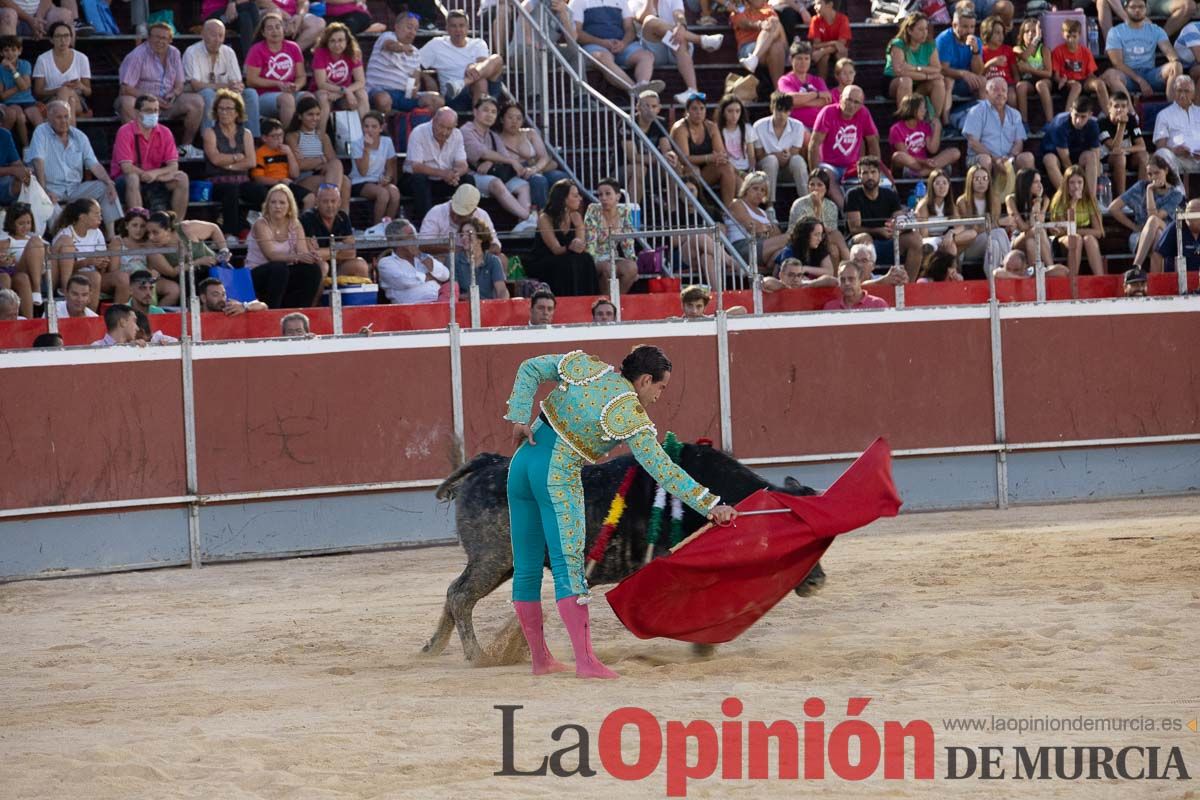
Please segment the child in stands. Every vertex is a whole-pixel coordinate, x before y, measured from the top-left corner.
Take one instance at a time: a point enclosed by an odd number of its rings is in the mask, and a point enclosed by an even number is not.
[[[1065,42],[1052,50],[1052,69],[1054,86],[1061,96],[1065,95],[1065,109],[1073,107],[1074,102],[1084,89],[1095,92],[1102,108],[1108,105],[1108,94],[1106,86],[1097,74],[1097,65],[1090,51],[1080,45],[1082,26],[1078,19],[1068,19],[1061,24]]]
[[[813,72],[823,79],[830,79],[832,68],[842,59],[848,57],[848,48],[851,37],[850,21],[847,15],[837,11],[836,0],[815,0],[814,9],[817,13],[811,18],[808,34],[808,40],[812,48]]]
[[[1051,80],[1054,74],[1046,60],[1040,18],[1036,17],[1027,17],[1021,24],[1014,50],[1020,79],[1016,86],[1017,108],[1028,125],[1028,101],[1030,90],[1036,91],[1041,101],[1044,121],[1048,121],[1053,118],[1053,108],[1051,94]]]

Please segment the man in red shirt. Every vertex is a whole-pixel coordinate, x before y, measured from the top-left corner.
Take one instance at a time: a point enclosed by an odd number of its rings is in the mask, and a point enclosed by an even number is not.
[[[809,28],[808,39],[812,47],[813,73],[825,79],[833,81],[831,67],[840,59],[848,56],[848,47],[851,37],[850,21],[846,14],[838,12],[835,0],[815,0],[814,8],[817,13],[812,17]]]
[[[159,123],[159,99],[149,95],[141,95],[136,98],[134,106],[134,119],[119,128],[114,143],[110,175],[114,178],[118,193],[123,196],[127,208],[147,207],[143,195],[149,203],[164,206],[168,204],[178,217],[183,220],[187,210],[189,195],[189,180],[187,174],[179,170],[177,149],[173,135],[167,127]]]
[[[839,265],[838,274],[839,287],[842,293],[842,297],[831,300],[825,304],[824,310],[848,310],[888,308],[887,302],[881,298],[871,295],[862,287],[860,274],[858,266],[853,261],[844,261]]]

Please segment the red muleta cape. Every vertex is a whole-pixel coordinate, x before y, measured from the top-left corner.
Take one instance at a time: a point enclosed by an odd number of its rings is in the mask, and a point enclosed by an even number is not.
[[[664,557],[657,558],[607,592],[606,598],[621,622],[640,639],[660,637],[705,644],[730,642],[751,626],[805,578],[836,536],[861,527],[883,516],[896,516],[902,502],[892,481],[890,447],[880,437],[823,494],[801,497],[761,489],[737,505],[738,512],[769,509],[789,509],[791,513],[744,516],[728,527],[713,526]]]

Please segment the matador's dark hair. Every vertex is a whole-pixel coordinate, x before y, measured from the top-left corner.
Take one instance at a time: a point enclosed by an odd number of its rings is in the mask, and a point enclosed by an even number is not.
[[[672,363],[661,349],[652,345],[637,345],[623,360],[621,366],[621,373],[624,378],[631,382],[643,374],[649,374],[654,382],[661,381],[666,373],[672,370]]]

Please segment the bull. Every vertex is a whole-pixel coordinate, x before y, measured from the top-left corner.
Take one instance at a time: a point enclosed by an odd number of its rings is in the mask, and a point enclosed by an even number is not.
[[[443,613],[434,634],[421,651],[434,656],[442,653],[454,628],[458,630],[466,659],[477,665],[512,662],[518,655],[511,650],[523,642],[512,625],[499,639],[507,642],[509,655],[487,654],[477,641],[472,619],[473,607],[513,575],[507,488],[509,458],[493,453],[482,453],[452,473],[436,490],[437,499],[456,504],[457,536],[467,555],[467,566],[448,588]],[[644,564],[647,543],[647,530],[656,485],[646,472],[640,469],[626,497],[626,510],[602,560],[595,567],[588,580],[591,585],[619,582]],[[683,444],[678,464],[699,483],[709,488],[732,506],[762,488],[797,495],[813,495],[815,491],[788,477],[781,488],[770,483],[727,454],[706,444]],[[592,548],[612,499],[628,469],[636,463],[633,455],[627,455],[583,468],[581,477],[585,496],[587,549]],[[794,591],[802,597],[822,587],[826,577],[819,562]],[[685,537],[702,526],[706,521],[686,505],[682,527]],[[655,546],[655,555],[664,554],[670,546],[665,534]],[[703,646],[696,646],[697,652],[708,652]]]

